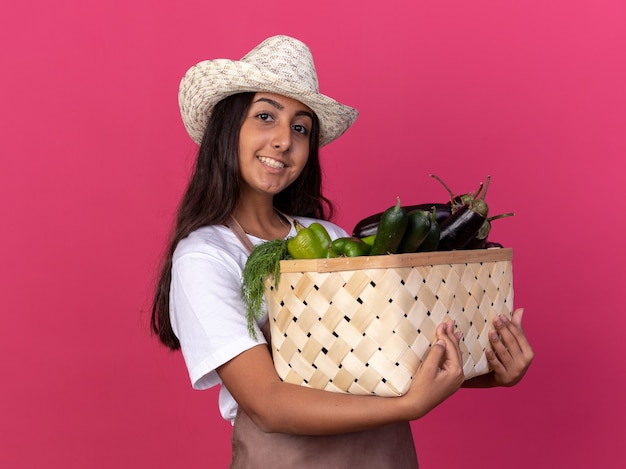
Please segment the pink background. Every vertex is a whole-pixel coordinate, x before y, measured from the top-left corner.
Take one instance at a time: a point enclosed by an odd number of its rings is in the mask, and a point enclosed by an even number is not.
[[[428,174],[440,174],[456,192],[470,191],[489,174],[493,177],[488,197],[493,213],[516,211],[516,217],[495,222],[492,238],[514,248],[516,305],[526,307],[525,327],[536,351],[536,360],[523,383],[513,389],[463,390],[412,427],[423,468],[624,467],[624,301],[624,159],[626,155],[626,4],[617,0],[440,1],[390,0],[365,8],[360,0],[300,2],[121,1],[23,1],[4,4],[0,18],[0,181],[2,354],[0,372],[0,466],[8,468],[227,467],[230,427],[218,417],[216,391],[192,392],[180,354],[167,352],[148,334],[148,309],[155,272],[195,150],[179,119],[176,86],[188,67],[204,58],[239,58],[266,36],[282,33],[298,36],[314,51],[323,91],[361,110],[359,121],[344,137],[322,151],[328,194],[340,207],[336,221],[350,231],[357,220],[390,205],[399,195],[406,204],[445,200],[445,192]]]

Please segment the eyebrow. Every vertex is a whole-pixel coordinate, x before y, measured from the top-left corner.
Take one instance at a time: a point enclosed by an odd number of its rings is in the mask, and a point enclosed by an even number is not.
[[[283,110],[284,106],[280,103],[277,101],[270,98],[262,97],[255,101],[255,103],[262,102],[266,102],[273,106],[274,107],[279,110]],[[311,112],[304,110],[300,110],[296,112],[296,116],[307,116],[311,118],[312,121],[313,119],[313,115]]]

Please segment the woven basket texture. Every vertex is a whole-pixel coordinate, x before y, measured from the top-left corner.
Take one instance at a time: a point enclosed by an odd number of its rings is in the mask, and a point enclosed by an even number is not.
[[[501,313],[510,317],[513,310],[512,249],[482,250],[393,255],[310,261],[282,261],[278,285],[274,287],[272,279],[267,283],[266,296],[270,320],[271,344],[275,367],[280,377],[287,382],[337,392],[386,396],[400,396],[408,390],[412,378],[436,339],[436,326],[448,318],[453,319],[464,337],[461,343],[465,379],[487,373],[489,369],[485,354],[493,318]]]

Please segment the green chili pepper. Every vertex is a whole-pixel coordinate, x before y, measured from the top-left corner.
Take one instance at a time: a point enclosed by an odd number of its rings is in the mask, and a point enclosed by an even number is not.
[[[288,251],[290,256],[295,259],[312,259],[334,257],[332,249],[332,244],[330,236],[322,224],[315,222],[307,227],[300,227],[296,235],[288,241]]]
[[[343,237],[335,239],[332,243],[332,249],[337,255],[341,256],[350,257],[367,256],[371,250],[371,246],[363,241],[362,239],[355,237]]]

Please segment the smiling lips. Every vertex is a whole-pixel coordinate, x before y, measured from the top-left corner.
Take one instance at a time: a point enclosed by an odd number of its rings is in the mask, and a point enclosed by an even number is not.
[[[279,169],[285,168],[285,164],[279,161],[269,158],[261,156],[257,158],[264,164],[272,168]]]

